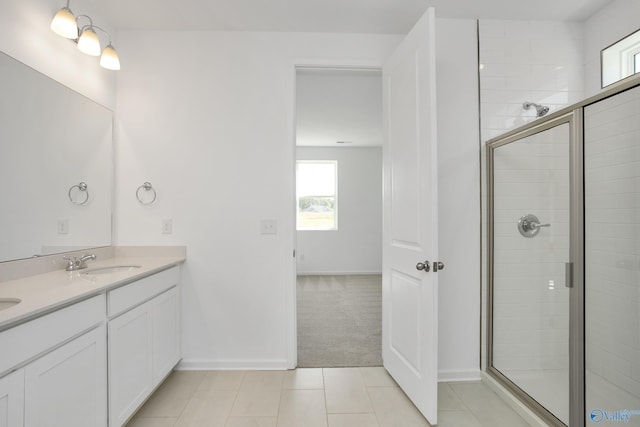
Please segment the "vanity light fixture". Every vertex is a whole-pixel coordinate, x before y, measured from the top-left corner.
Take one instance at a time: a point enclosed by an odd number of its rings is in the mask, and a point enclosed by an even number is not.
[[[111,41],[103,51],[100,60],[100,65],[104,68],[112,70],[120,70],[120,63],[118,55],[116,51],[111,44]]]
[[[86,15],[80,15],[77,19],[81,17],[85,17],[89,20],[90,24],[83,26],[80,32],[77,42],[77,46],[80,51],[88,55],[93,56],[100,56],[101,50],[99,38],[96,32],[95,32],[93,23],[90,17]]]
[[[76,18],[69,8],[69,0],[67,0],[67,4],[56,13],[51,23],[51,29],[57,34],[76,41],[79,50],[84,53],[91,56],[100,56],[100,65],[104,68],[111,70],[120,70],[120,63],[118,55],[111,42],[109,33],[100,27],[94,25],[92,19],[87,15],[80,15]],[[96,30],[99,30],[106,34],[109,39],[107,46],[102,51],[99,38]],[[78,20],[81,18],[87,18],[90,23],[78,29]]]
[[[66,6],[60,9],[55,15],[51,23],[51,29],[57,34],[63,37],[71,39],[78,39],[78,29],[75,17],[69,7],[69,0],[67,0]]]

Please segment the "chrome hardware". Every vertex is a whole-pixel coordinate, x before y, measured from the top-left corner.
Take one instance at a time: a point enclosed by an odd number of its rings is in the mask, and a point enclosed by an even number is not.
[[[81,182],[69,188],[68,195],[69,199],[73,204],[80,205],[84,205],[88,202],[89,198],[88,186],[85,182]],[[76,193],[80,194],[84,194],[84,198],[74,198],[73,193],[76,188]]]
[[[565,287],[570,288],[574,287],[573,286],[573,264],[572,262],[568,262],[566,263],[565,264]]]
[[[528,238],[535,237],[539,232],[541,227],[550,227],[551,224],[541,224],[539,219],[535,215],[531,214],[526,215],[521,217],[518,222],[518,229],[521,235]]]
[[[536,115],[537,117],[541,117],[545,115],[549,112],[549,107],[531,102],[528,101],[523,103],[523,109],[527,110],[532,107],[535,107],[536,111]]]
[[[88,255],[83,255],[79,258],[75,257],[72,258],[67,256],[63,256],[63,259],[67,260],[67,264],[65,270],[68,271],[74,271],[87,268],[86,262],[89,260],[96,260],[96,254],[90,254]]]
[[[434,262],[433,269],[434,272],[436,272],[440,270],[444,269],[445,266],[443,262],[437,261],[438,262]]]
[[[430,270],[430,265],[429,261],[424,261],[424,263],[421,262],[417,263],[416,268],[417,270],[422,271],[429,272]]]
[[[157,197],[157,194],[151,183],[147,182],[145,182],[137,188],[136,193],[136,197],[139,202],[144,205],[150,205],[154,203]],[[144,201],[141,196],[140,190],[145,190],[146,192],[150,192],[151,196],[150,200]]]

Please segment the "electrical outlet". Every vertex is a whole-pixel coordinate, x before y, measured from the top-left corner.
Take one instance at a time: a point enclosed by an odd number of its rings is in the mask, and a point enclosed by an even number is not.
[[[161,234],[172,234],[172,219],[168,218],[165,218],[161,220]]]
[[[261,234],[277,234],[277,220],[262,220],[261,223]]]
[[[60,234],[68,234],[68,220],[66,219],[59,219],[57,222],[57,233]]]

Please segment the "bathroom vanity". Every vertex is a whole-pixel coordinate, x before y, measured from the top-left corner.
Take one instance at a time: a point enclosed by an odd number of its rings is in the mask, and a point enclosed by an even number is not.
[[[179,287],[180,267],[185,257],[150,257],[117,257],[91,263],[87,269],[69,272],[60,270],[0,283],[0,427],[55,427],[122,426],[171,371],[180,359],[180,296]]]

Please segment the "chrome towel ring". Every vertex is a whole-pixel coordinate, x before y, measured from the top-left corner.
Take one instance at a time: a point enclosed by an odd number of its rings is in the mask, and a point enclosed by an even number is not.
[[[157,195],[156,191],[153,187],[151,183],[147,182],[145,182],[137,188],[136,193],[136,197],[139,202],[144,205],[150,205],[154,203],[156,199]],[[152,196],[151,200],[144,201],[141,197],[141,195],[140,191],[144,189],[147,192],[151,192]]]
[[[68,192],[68,196],[70,201],[74,204],[79,205],[84,205],[88,202],[89,198],[88,185],[84,182],[79,182],[81,183],[71,186]],[[84,197],[80,196],[80,194],[84,194]],[[74,199],[74,192],[76,197]],[[78,189],[75,192],[74,189]]]

